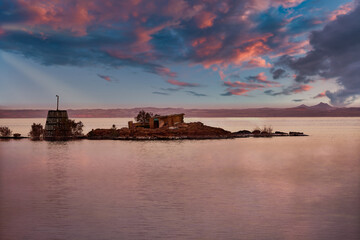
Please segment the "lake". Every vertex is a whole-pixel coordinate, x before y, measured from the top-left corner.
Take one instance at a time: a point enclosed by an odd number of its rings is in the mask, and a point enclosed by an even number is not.
[[[249,130],[266,125],[281,131],[301,131],[311,136],[300,137],[247,138],[216,140],[138,141],[85,140],[62,142],[31,141],[27,139],[0,141],[0,240],[87,239],[242,239],[250,240],[267,239],[341,239],[354,240],[360,238],[360,118],[191,118],[184,121],[200,121],[208,125],[220,127],[230,131]],[[85,133],[94,128],[109,128],[114,124],[119,128],[127,125],[128,118],[115,118],[99,119],[83,118]],[[32,122],[45,124],[45,119],[0,119],[0,123],[23,135],[29,133]]]

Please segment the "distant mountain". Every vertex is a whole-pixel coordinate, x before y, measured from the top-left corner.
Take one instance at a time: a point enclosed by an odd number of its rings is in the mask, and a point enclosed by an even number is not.
[[[103,118],[126,117],[132,118],[137,115],[138,112],[143,109],[146,111],[156,114],[165,115],[177,113],[185,113],[185,117],[360,117],[360,107],[340,108],[333,107],[325,103],[319,103],[318,105],[312,106],[301,105],[293,108],[260,108],[238,109],[195,109],[173,108],[159,108],[149,107],[125,109],[80,109],[76,110],[70,109],[68,111],[69,117],[74,118]],[[0,109],[0,118],[46,118],[47,114],[47,110],[10,110]]]
[[[304,104],[302,104],[296,107],[297,108],[308,108],[310,107]]]
[[[337,108],[333,107],[326,103],[320,102],[320,103],[309,108],[312,108],[310,109],[321,110],[333,110]]]

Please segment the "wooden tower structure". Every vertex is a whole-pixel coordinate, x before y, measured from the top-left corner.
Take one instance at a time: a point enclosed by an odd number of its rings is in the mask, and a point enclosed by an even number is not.
[[[46,125],[45,123],[44,139],[47,140],[64,140],[68,139],[71,134],[71,131],[69,126],[68,125],[68,115],[66,110],[59,110],[59,97],[60,96],[56,95],[57,99],[57,106],[56,110],[49,110],[47,116]]]

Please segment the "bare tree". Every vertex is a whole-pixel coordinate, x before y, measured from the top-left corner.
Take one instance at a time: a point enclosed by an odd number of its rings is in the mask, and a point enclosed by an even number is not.
[[[153,117],[153,113],[149,112],[145,112],[144,110],[141,110],[135,118],[134,118],[136,122],[143,124],[145,124],[149,123],[151,117]]]

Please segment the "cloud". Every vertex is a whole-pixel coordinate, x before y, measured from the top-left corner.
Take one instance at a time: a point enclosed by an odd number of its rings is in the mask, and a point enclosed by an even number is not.
[[[224,80],[223,85],[227,87],[226,92],[226,93],[220,95],[224,96],[237,95],[241,95],[248,96],[247,93],[255,90],[280,86],[279,82],[269,81],[268,82],[267,77],[264,72],[262,72],[254,76],[249,76],[245,78],[246,82],[242,81],[235,81],[233,82],[229,81],[225,81]],[[239,78],[241,77],[237,74],[232,74],[228,77],[233,78]]]
[[[294,7],[305,1],[306,0],[273,0],[274,3],[277,3],[282,5],[283,7],[287,8]]]
[[[234,82],[226,81],[222,84],[224,84],[224,86],[236,88],[238,87],[242,88],[251,89],[253,90],[261,88],[265,88],[265,86],[261,84],[249,83],[237,81]]]
[[[112,80],[110,76],[103,75],[99,74],[97,74],[99,77],[109,82],[113,81]]]
[[[323,92],[322,92],[313,97],[313,99],[321,98],[326,97],[326,91],[325,91]]]
[[[184,91],[194,96],[201,97],[208,96],[205,94],[203,94],[192,91]]]
[[[153,73],[166,77],[177,77],[177,73],[173,72],[168,68],[160,66],[156,66],[156,67],[150,69],[147,71]]]
[[[247,96],[246,93],[250,91],[249,89],[239,88],[234,89],[230,88],[228,88],[225,93],[219,95],[225,96],[238,95],[238,96],[240,95]]]
[[[165,91],[174,92],[178,91],[182,89],[183,88],[180,87],[176,88],[160,88],[160,90]]]
[[[330,98],[330,104],[337,106],[344,106],[352,103],[357,99],[360,94],[360,83],[359,79],[360,73],[360,42],[360,5],[358,3],[357,7],[351,12],[345,15],[338,16],[335,20],[327,24],[322,30],[312,32],[310,36],[310,43],[313,49],[303,57],[296,58],[286,55],[281,57],[277,64],[281,66],[287,67],[294,71],[297,75],[295,80],[299,83],[307,83],[315,80],[317,76],[327,79],[331,79],[336,78],[337,83],[341,86],[340,90],[333,92],[327,91],[326,96]]]
[[[259,73],[258,75],[254,76],[250,76],[246,77],[246,80],[250,82],[257,82],[265,84],[274,84],[278,85],[278,83],[273,81],[269,81],[268,82],[267,77],[264,72]]]
[[[316,17],[310,17],[300,16],[295,18],[285,27],[287,28],[287,32],[291,32],[292,33],[297,34],[301,33],[306,32],[319,26],[323,23],[322,20]]]
[[[291,101],[296,102],[301,102],[305,100],[306,99],[294,99]]]
[[[183,87],[198,87],[199,85],[200,84],[191,83],[180,81],[173,79],[168,79],[167,82],[173,85]]]
[[[331,12],[329,16],[328,17],[330,21],[332,21],[336,20],[338,16],[345,15],[347,14],[355,8],[355,1],[341,5],[338,9],[337,9]]]
[[[271,96],[286,95],[290,95],[304,92],[308,91],[312,89],[312,86],[309,85],[295,84],[288,87],[282,89],[282,91],[278,92],[273,91],[275,90],[268,90],[264,91],[264,93]]]
[[[223,80],[228,76],[222,71],[230,66],[245,69],[274,67],[271,62],[274,57],[286,54],[290,56],[305,54],[310,43],[297,35],[319,25],[316,18],[298,15],[294,16],[294,9],[286,9],[298,6],[303,0],[243,0],[239,1],[229,0],[200,1],[172,0],[131,0],[127,1],[105,0],[79,1],[67,0],[26,0],[3,0],[0,13],[0,50],[22,55],[45,65],[80,66],[97,66],[111,68],[133,67],[169,80],[170,84],[186,87],[193,87],[198,85],[177,80],[178,74],[167,66],[178,64],[200,65],[206,68],[216,69]],[[264,84],[276,84],[265,79]],[[301,82],[304,76],[300,74],[298,81]],[[283,77],[283,75],[273,73],[273,76]]]
[[[0,22],[0,49],[23,55],[46,65],[90,66],[97,65],[117,68],[124,66],[136,67],[167,78],[174,78],[177,74],[164,66],[165,63],[182,62],[188,62],[202,65],[207,68],[213,65],[227,66],[236,65],[246,68],[261,67],[270,67],[271,63],[265,61],[262,55],[274,52],[274,47],[287,43],[289,39],[277,33],[286,25],[287,15],[279,10],[279,6],[286,7],[295,6],[301,2],[296,0],[279,1],[271,0],[251,0],[235,1],[231,0],[199,1],[171,0],[125,1],[107,0],[104,4],[103,0],[84,1],[62,0],[64,1],[50,0],[45,2],[40,0],[3,0],[1,5]]]
[[[202,29],[207,28],[213,26],[213,23],[216,17],[218,16],[214,14],[215,13],[204,11],[201,12],[195,16],[195,21],[198,28]]]
[[[247,62],[243,65],[243,68],[248,69],[261,67],[259,68],[271,68],[272,66],[273,65],[267,62],[266,61],[266,60],[260,57],[256,57],[251,60]]]
[[[171,95],[168,93],[161,92],[155,91],[153,92],[152,93],[152,94],[161,95]]]
[[[288,75],[284,69],[278,68],[279,69],[271,68],[273,69],[270,69],[271,74],[272,72],[272,78],[275,80],[283,78],[288,76]]]

